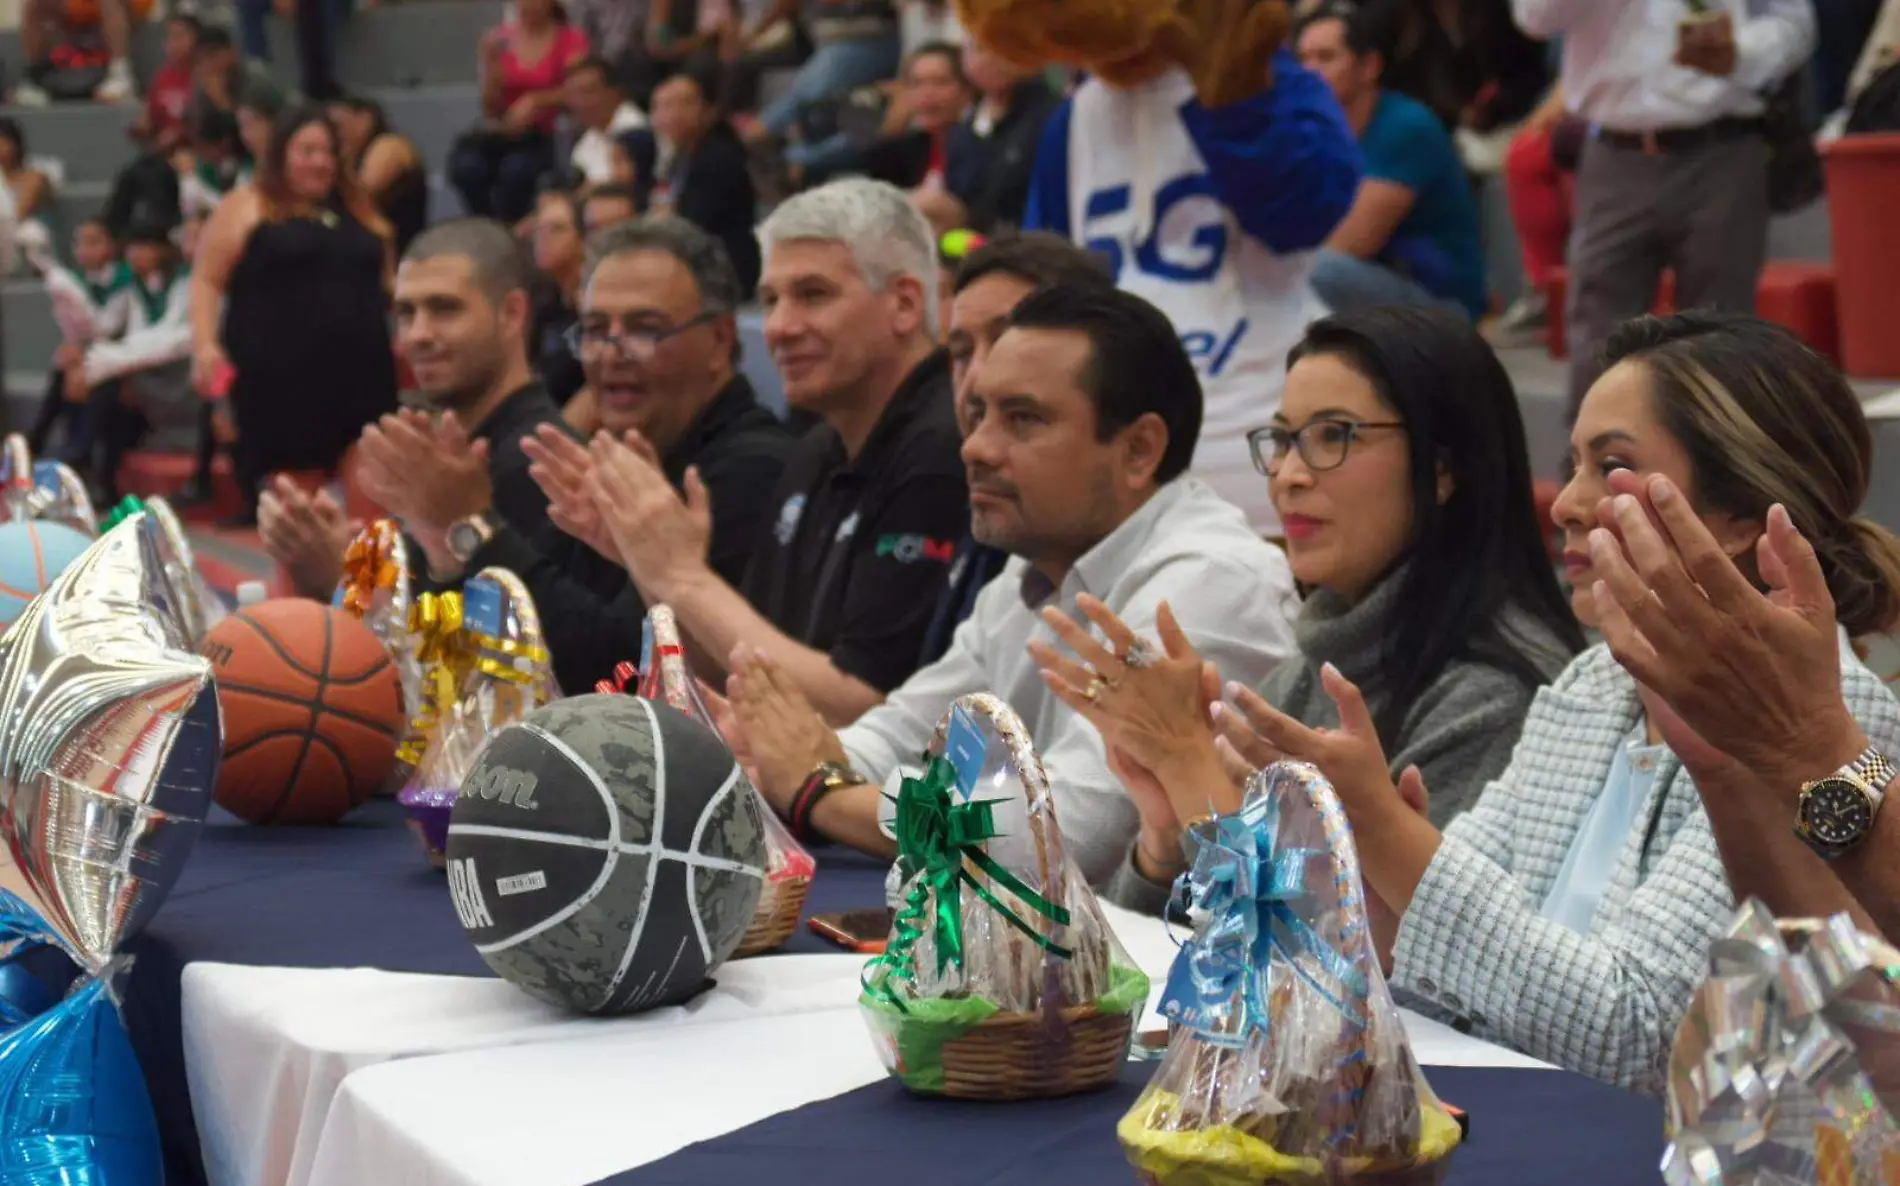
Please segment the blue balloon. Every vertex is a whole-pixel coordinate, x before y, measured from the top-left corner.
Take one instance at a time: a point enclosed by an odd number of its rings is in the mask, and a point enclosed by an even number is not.
[[[16,949],[0,967],[0,1074],[0,1184],[7,1186],[163,1186],[164,1174],[156,1121],[138,1063],[104,979],[88,979],[62,1000],[45,1007],[51,993],[44,981],[23,964]],[[44,926],[15,895],[0,890],[0,951],[13,943],[36,944],[51,938]]]

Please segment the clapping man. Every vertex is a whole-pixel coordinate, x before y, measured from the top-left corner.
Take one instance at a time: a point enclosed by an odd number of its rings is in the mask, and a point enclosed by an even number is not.
[[[1202,654],[1235,678],[1260,679],[1295,648],[1287,614],[1298,603],[1285,555],[1255,533],[1242,512],[1186,472],[1197,442],[1203,400],[1192,362],[1164,314],[1139,297],[1101,285],[1051,287],[1023,298],[960,398],[973,533],[978,541],[1010,553],[1008,565],[980,594],[943,658],[920,671],[844,731],[829,731],[770,656],[736,655],[722,723],[768,801],[807,839],[820,837],[885,856],[894,850],[880,823],[881,794],[891,777],[926,750],[939,722],[960,696],[985,691],[1005,699],[1024,721],[1049,774],[1067,853],[1092,883],[1107,881],[1138,830],[1136,811],[1111,767],[1099,732],[1062,703],[1043,678],[1030,648],[1055,637],[1043,613],[1073,614],[1083,595],[1099,599],[1141,636],[1169,617],[1205,646]],[[1111,687],[1121,664],[1141,662],[1130,640],[1113,638],[1096,678]]]
[[[678,505],[681,485],[698,513],[691,544],[717,579],[737,582],[761,537],[792,438],[739,371],[735,310],[742,292],[720,241],[683,219],[664,217],[625,222],[593,237],[578,323],[569,335],[599,401],[600,446],[635,450],[654,484],[651,497]],[[549,497],[550,526],[531,533],[501,523],[468,557],[469,570],[495,564],[517,572],[534,595],[560,685],[578,693],[610,674],[616,662],[637,656],[646,603],[619,561],[619,553],[584,489],[594,461],[588,450],[557,426],[545,425],[523,446],[533,463],[529,472]]]
[[[596,436],[588,490],[621,561],[645,599],[668,604],[703,664],[715,670],[736,648],[767,651],[830,721],[852,721],[911,674],[968,511],[948,363],[936,345],[936,261],[929,227],[901,191],[885,183],[850,178],[783,202],[763,224],[765,333],[791,406],[819,418],[793,448],[780,481],[763,506],[771,530],[759,534],[743,579],[736,583],[713,568],[708,551],[715,509],[702,476],[688,472],[678,493],[648,451]]]
[[[503,521],[530,532],[546,523],[546,497],[530,476],[520,442],[542,424],[561,425],[560,411],[533,375],[527,363],[528,269],[519,246],[504,227],[488,220],[467,219],[438,225],[415,239],[398,270],[394,300],[399,346],[428,402],[440,416],[408,408],[365,428],[357,449],[359,475],[367,494],[403,523],[428,568],[416,575],[443,583],[457,583],[475,547]],[[355,529],[327,492],[311,497],[282,477],[260,499],[259,530],[265,549],[285,567],[298,593],[326,598],[341,574],[341,558]]]

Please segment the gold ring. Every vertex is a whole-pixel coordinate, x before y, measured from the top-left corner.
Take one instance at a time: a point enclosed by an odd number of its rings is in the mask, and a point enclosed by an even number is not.
[[[1097,703],[1102,693],[1113,686],[1099,674],[1093,677],[1083,693],[1084,699],[1093,704]]]

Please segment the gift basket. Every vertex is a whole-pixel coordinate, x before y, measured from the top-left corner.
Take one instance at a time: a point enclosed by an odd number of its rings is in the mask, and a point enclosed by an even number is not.
[[[1405,1184],[1437,1182],[1460,1135],[1459,1124],[1438,1101],[1418,1068],[1373,950],[1357,857],[1344,812],[1330,784],[1309,764],[1281,762],[1257,774],[1238,813],[1196,825],[1194,862],[1177,887],[1198,927],[1172,966],[1164,997],[1172,1037],[1156,1076],[1117,1129],[1123,1148],[1145,1181],[1162,1186],[1306,1186],[1347,1180]]]
[[[423,669],[417,650],[420,634],[412,625],[413,611],[411,570],[405,538],[394,520],[380,519],[370,523],[350,542],[343,559],[343,575],[333,595],[332,606],[362,621],[384,645],[398,671],[405,711],[413,718],[423,711]],[[405,782],[409,771],[400,763],[392,778]],[[413,747],[420,740],[412,736],[407,740]]]
[[[464,583],[460,593],[421,594],[412,605],[411,630],[425,678],[421,705],[398,757],[410,771],[399,798],[432,866],[444,869],[449,819],[460,786],[483,746],[493,734],[558,695],[533,600],[518,577],[506,569],[489,567]]]
[[[751,922],[732,958],[742,958],[777,949],[797,927],[816,867],[815,861],[760,795],[758,804],[766,835],[766,880]],[[664,605],[656,605],[649,612],[643,628],[641,664],[618,664],[613,681],[600,681],[596,690],[603,693],[630,692],[667,704],[717,732],[719,727],[699,693],[699,684],[688,667],[673,613]]]
[[[1710,976],[1698,990],[1677,1032],[1669,1065],[1666,1125],[1670,1138],[1662,1169],[1670,1186],[1784,1186],[1816,1182],[1834,1186],[1893,1186],[1900,1178],[1900,952],[1877,937],[1859,931],[1849,917],[1777,921],[1759,900],[1750,899],[1710,951]]]
[[[1147,1001],[1149,982],[1121,949],[1084,877],[1064,853],[1047,776],[1018,716],[993,695],[979,694],[959,698],[939,726],[919,777],[903,779],[896,798],[895,827],[904,897],[885,950],[865,968],[860,1007],[886,1066],[911,1091],[972,1099],[1049,1098],[1108,1086],[1126,1057],[1134,1018]]]

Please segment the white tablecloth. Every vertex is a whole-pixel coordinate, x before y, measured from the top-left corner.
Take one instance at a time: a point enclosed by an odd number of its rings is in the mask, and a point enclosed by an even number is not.
[[[186,969],[182,986],[186,1061],[209,1181],[216,1186],[356,1186],[361,1183],[579,1186],[787,1110],[873,1082],[883,1074],[855,1007],[862,957],[841,954],[772,957],[726,965],[715,989],[684,1006],[610,1020],[575,1017],[542,1005],[500,980],[389,973],[364,969],[309,970],[194,964]],[[1405,1019],[1421,1064],[1545,1066],[1409,1013]],[[1130,955],[1159,985],[1176,947],[1157,920],[1105,908]]]

